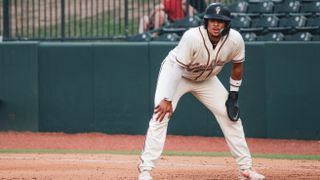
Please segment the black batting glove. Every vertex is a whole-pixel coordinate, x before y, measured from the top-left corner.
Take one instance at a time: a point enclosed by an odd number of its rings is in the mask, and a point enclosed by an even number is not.
[[[230,91],[228,97],[228,98],[225,104],[226,106],[228,116],[231,121],[238,121],[238,120],[240,116],[240,111],[238,103],[238,92],[236,91]]]

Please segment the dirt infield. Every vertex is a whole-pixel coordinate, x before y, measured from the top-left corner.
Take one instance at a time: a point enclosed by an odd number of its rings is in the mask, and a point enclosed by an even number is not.
[[[137,165],[139,161],[139,155],[86,154],[74,154],[68,153],[42,154],[30,153],[26,154],[16,153],[0,153],[0,180],[9,179],[73,179],[96,179],[94,180],[107,179],[113,180],[122,179],[136,179],[137,175]],[[81,134],[48,133],[14,132],[0,132],[0,149],[51,149],[96,150],[126,150],[124,151],[142,150],[144,136],[110,135],[97,133]],[[155,179],[166,179],[170,180],[175,179],[182,180],[237,179],[237,168],[232,157],[165,156],[162,156],[158,162],[158,166],[152,173]],[[320,160],[294,160],[254,158],[254,164],[256,169],[266,175],[268,179],[320,179]],[[253,154],[258,153],[287,154],[299,154],[320,155],[320,141],[305,141],[283,140],[259,139],[248,138],[248,144]],[[196,137],[168,136],[166,144],[165,151],[215,152],[229,152],[223,138],[201,137]]]

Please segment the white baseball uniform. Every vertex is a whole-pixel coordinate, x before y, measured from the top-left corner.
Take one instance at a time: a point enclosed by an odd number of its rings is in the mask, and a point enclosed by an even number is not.
[[[179,100],[185,93],[190,92],[214,114],[224,135],[232,155],[234,156],[240,169],[247,169],[252,167],[252,159],[246,141],[241,120],[234,122],[230,120],[227,114],[225,103],[228,96],[228,92],[216,76],[227,62],[240,63],[244,61],[245,57],[245,46],[241,35],[236,31],[231,28],[229,34],[222,37],[214,49],[210,41],[206,29],[202,26],[190,29],[184,33],[179,43],[174,49],[170,51],[168,55],[164,60],[161,66],[158,79],[155,97],[155,107],[167,96],[168,89],[173,88],[172,105],[174,110]],[[156,121],[156,114],[154,114],[149,123],[149,127],[146,135],[144,149],[141,155],[141,163],[139,166],[140,171],[152,169],[162,153],[165,141],[169,119],[166,115],[162,122]],[[167,81],[176,63],[182,70],[182,76],[179,80],[176,87],[170,87]]]

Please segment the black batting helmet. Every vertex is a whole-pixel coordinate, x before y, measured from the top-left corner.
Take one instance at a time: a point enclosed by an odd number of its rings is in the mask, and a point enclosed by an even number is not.
[[[224,5],[220,3],[212,3],[206,8],[205,13],[203,18],[204,20],[204,27],[207,29],[209,19],[213,19],[220,20],[226,23],[225,27],[221,34],[223,36],[227,34],[229,32],[230,28],[231,15],[230,11],[227,6]]]

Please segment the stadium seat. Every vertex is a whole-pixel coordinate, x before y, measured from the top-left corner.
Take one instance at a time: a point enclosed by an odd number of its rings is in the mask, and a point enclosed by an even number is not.
[[[252,21],[250,17],[248,16],[243,15],[240,15],[232,17],[231,26],[233,28],[239,30],[241,28],[249,28],[251,25],[251,21]]]
[[[187,29],[198,26],[201,24],[201,19],[197,16],[188,16],[190,17],[186,17],[180,20],[178,20],[163,27],[161,31],[161,33],[165,33],[163,34],[170,33],[175,33],[179,35],[180,37]]]
[[[173,42],[178,41],[180,40],[180,36],[178,34],[174,33],[166,33],[162,34],[159,36],[153,39],[153,41],[169,41]]]
[[[257,41],[284,41],[285,39],[284,33],[283,35],[281,32],[270,32],[272,33],[268,33],[264,35],[262,35],[258,37],[257,36]]]
[[[276,4],[274,8],[274,13],[276,13],[279,15],[277,16],[284,15],[292,13],[298,13],[300,10],[301,3],[300,0],[286,0],[282,3]]]
[[[179,28],[167,27],[163,27],[160,32],[159,34],[160,34],[175,33],[179,35],[181,35],[188,29],[183,27]]]
[[[311,41],[312,39],[312,34],[311,34],[308,32],[300,32],[296,33],[292,35],[286,35],[286,41]]]
[[[265,0],[247,0],[249,4],[254,3],[259,3]]]
[[[254,33],[250,32],[251,33],[241,33],[242,37],[243,37],[244,41],[255,41],[257,37],[258,36]]]
[[[305,26],[307,19],[306,17],[302,16],[288,16],[290,17],[286,17],[280,18],[279,23],[277,27],[269,27],[268,29],[271,31],[276,31],[281,32],[286,34],[289,33],[293,33],[296,29],[296,28]]]
[[[267,16],[268,15],[264,15],[260,17],[252,20],[251,27],[249,28],[240,28],[240,32],[254,32],[258,34],[265,33],[267,32],[269,27],[277,27],[278,25],[279,19],[278,17],[273,15]]]
[[[319,15],[320,15],[320,1],[319,1],[313,0],[315,1],[308,1],[306,2],[302,1],[301,6],[300,12],[305,14],[306,16]]]
[[[312,41],[320,41],[320,35],[318,34],[314,35],[313,34]]]
[[[262,14],[273,13],[274,3],[270,0],[265,0],[263,1],[262,1],[254,3],[250,3],[247,12],[250,16],[251,13],[253,15],[258,14]]]
[[[272,0],[272,2],[276,4],[277,3],[283,3],[284,0]]]
[[[197,16],[189,16],[182,19],[178,20],[177,20],[174,22],[168,25],[168,27],[181,28],[187,28],[199,26],[201,22],[201,19]]]
[[[127,40],[130,41],[150,41],[152,40],[152,36],[149,32],[145,32],[145,33],[138,34],[134,36],[128,37]]]
[[[250,3],[249,4],[253,3],[257,3],[262,2],[267,0],[246,0]],[[266,1],[270,1],[274,3],[281,3],[285,0],[268,0]]]
[[[231,14],[235,15],[242,14],[246,14],[247,12],[248,6],[248,2],[244,1],[239,1],[235,3],[232,3],[232,4],[228,6],[231,12]]]
[[[320,16],[315,16],[317,17],[311,17],[307,19],[305,26],[297,27],[296,29],[299,31],[309,32],[317,34],[319,33],[320,35]]]

